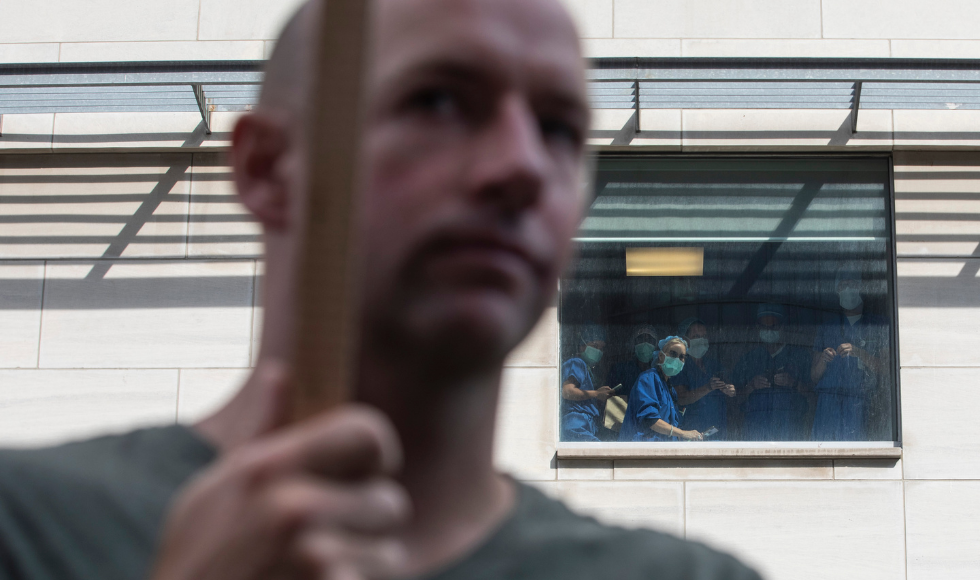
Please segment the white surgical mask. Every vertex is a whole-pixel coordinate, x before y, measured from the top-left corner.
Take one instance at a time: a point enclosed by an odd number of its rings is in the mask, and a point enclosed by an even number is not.
[[[689,340],[689,345],[688,353],[696,359],[700,359],[705,355],[709,348],[709,343],[708,339],[703,337]]]
[[[760,338],[763,342],[772,344],[778,342],[780,338],[780,331],[772,329],[761,329],[759,333]]]
[[[845,288],[839,292],[840,306],[846,310],[853,310],[863,303],[859,290],[854,288]]]

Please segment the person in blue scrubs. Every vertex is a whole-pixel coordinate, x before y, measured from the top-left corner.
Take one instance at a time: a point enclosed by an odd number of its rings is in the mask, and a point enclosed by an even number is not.
[[[609,386],[597,387],[593,370],[602,358],[607,336],[601,327],[589,327],[580,332],[580,349],[579,356],[566,360],[561,369],[561,403],[562,411],[561,440],[573,442],[600,442],[599,430],[606,400],[614,393]]]
[[[672,381],[677,392],[679,404],[684,408],[681,425],[685,430],[696,430],[703,433],[714,427],[719,432],[711,438],[718,440],[726,438],[727,430],[728,400],[736,395],[735,387],[720,378],[723,372],[720,362],[714,357],[708,354],[710,347],[707,325],[701,320],[696,318],[688,318],[678,328],[678,334],[686,339],[688,343],[687,359],[683,369]]]
[[[650,325],[644,325],[636,328],[633,333],[632,348],[633,356],[629,360],[620,362],[614,365],[609,375],[608,382],[611,386],[623,385],[622,389],[617,390],[616,394],[627,400],[632,388],[640,374],[652,366],[653,360],[659,351],[655,330]]]
[[[762,344],[745,355],[736,366],[733,374],[734,382],[743,397],[741,404],[742,416],[742,439],[752,441],[795,441],[807,439],[805,425],[808,403],[803,393],[809,373],[810,355],[804,347],[786,344],[783,323],[786,315],[781,305],[763,304],[757,310],[758,337]]]
[[[684,367],[688,344],[682,337],[672,336],[659,341],[660,350],[655,366],[641,373],[630,394],[622,427],[619,436],[619,440],[625,442],[693,440],[703,440],[702,434],[695,430],[684,430],[679,427],[680,415],[677,405],[677,394],[670,382],[670,378],[676,376]]]
[[[811,379],[814,383],[817,401],[811,438],[820,441],[861,441],[867,438],[866,430],[869,398],[877,385],[879,375],[884,366],[881,353],[886,352],[888,341],[888,324],[886,320],[864,312],[864,303],[861,294],[862,275],[859,269],[846,267],[837,272],[836,287],[841,311],[827,318],[816,336],[812,358]]]

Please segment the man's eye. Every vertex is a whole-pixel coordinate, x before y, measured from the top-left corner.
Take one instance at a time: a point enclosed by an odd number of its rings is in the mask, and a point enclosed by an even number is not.
[[[577,126],[570,122],[559,119],[549,119],[545,118],[540,121],[540,129],[545,140],[561,142],[577,146],[582,141],[582,132]]]
[[[458,113],[460,107],[458,99],[450,90],[433,88],[420,91],[413,95],[409,101],[409,108],[413,110],[433,117],[444,118],[452,116]]]

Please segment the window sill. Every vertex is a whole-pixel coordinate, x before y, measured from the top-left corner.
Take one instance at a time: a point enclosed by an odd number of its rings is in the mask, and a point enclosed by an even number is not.
[[[636,459],[659,458],[774,458],[819,458],[824,459],[849,458],[898,459],[902,457],[902,448],[895,442],[809,443],[723,442],[707,443],[558,443],[557,450],[557,459]]]

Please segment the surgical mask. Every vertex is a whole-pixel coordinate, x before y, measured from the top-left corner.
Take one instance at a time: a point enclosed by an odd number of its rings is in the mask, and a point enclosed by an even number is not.
[[[656,352],[657,348],[653,345],[649,343],[641,343],[635,346],[635,353],[638,360],[645,364],[650,362],[653,358]]]
[[[709,342],[707,338],[696,338],[689,341],[689,345],[688,354],[699,360],[705,355],[709,348]]]
[[[768,343],[774,343],[780,340],[780,331],[772,329],[761,329],[759,333],[760,338],[763,342]]]
[[[661,365],[662,370],[667,377],[671,377],[675,376],[681,372],[684,366],[684,361],[674,357],[666,356],[664,361]]]
[[[863,302],[858,289],[852,288],[846,288],[839,292],[840,302],[841,307],[847,310],[852,310],[857,308]]]
[[[582,355],[582,357],[585,361],[590,367],[596,365],[601,359],[604,353],[600,350],[591,346],[586,346],[586,347]]]

